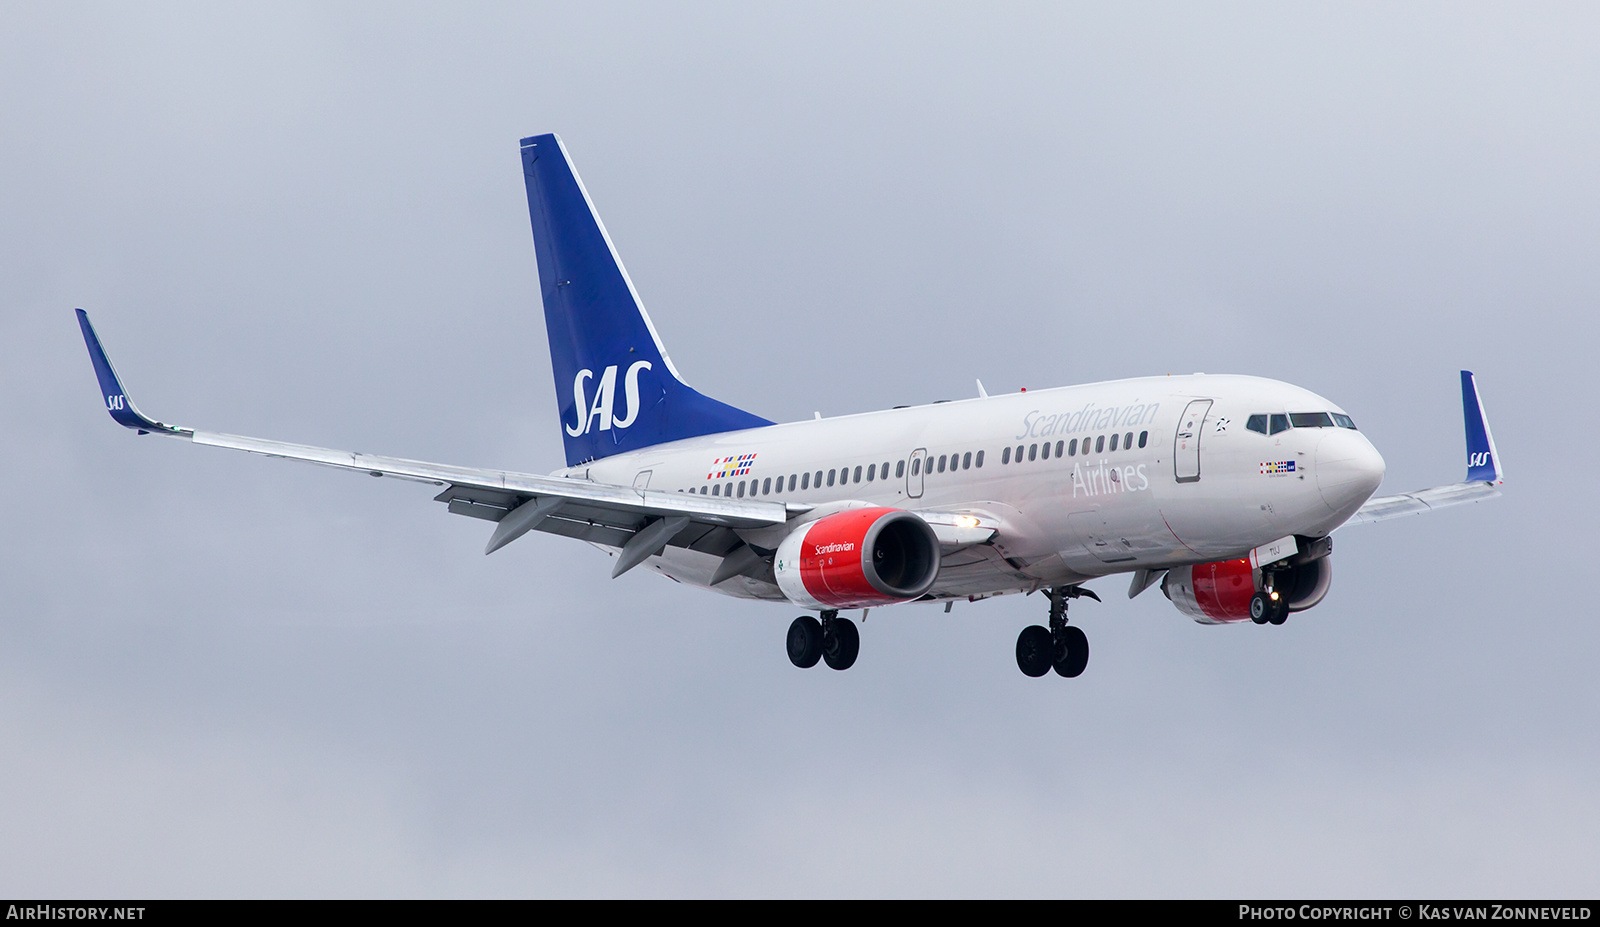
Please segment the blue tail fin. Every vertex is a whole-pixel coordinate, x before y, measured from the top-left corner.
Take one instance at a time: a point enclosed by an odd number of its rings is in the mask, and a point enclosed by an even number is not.
[[[772,422],[702,395],[682,382],[665,351],[559,138],[549,134],[522,139],[520,147],[568,466],[687,437],[768,425]]]

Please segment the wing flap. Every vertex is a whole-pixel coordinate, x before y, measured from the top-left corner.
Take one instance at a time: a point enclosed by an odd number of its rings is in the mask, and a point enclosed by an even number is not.
[[[747,501],[650,490],[564,478],[425,462],[219,433],[195,431],[191,440],[197,444],[241,450],[271,457],[301,461],[383,477],[389,477],[452,487],[434,498],[446,502],[461,499],[488,505],[550,495],[572,502],[563,513],[568,517],[612,522],[621,514],[624,525],[636,524],[641,519],[683,514],[698,522],[735,527],[759,527],[785,523],[788,514],[783,503]]]

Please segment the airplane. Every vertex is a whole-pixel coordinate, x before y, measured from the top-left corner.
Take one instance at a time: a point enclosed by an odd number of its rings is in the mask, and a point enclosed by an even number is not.
[[[1473,373],[1460,371],[1468,465],[1464,482],[1374,498],[1386,470],[1383,459],[1345,410],[1326,398],[1285,382],[1240,375],[1159,376],[989,396],[979,381],[976,398],[779,424],[706,396],[686,384],[664,347],[561,140],[550,133],[522,139],[520,148],[567,465],[546,475],[430,463],[198,430],[151,419],[136,408],[82,308],[75,311],[112,420],[137,432],[433,485],[450,513],[492,521],[486,555],[533,531],[585,540],[613,552],[613,578],[642,565],[676,582],[807,610],[788,627],[785,649],[794,666],[848,669],[859,656],[860,630],[839,612],[917,602],[973,602],[1006,594],[1044,592],[1048,620],[1021,630],[1014,655],[1024,675],[1078,677],[1089,662],[1088,636],[1066,617],[1070,600],[1097,596],[1084,582],[1130,573],[1129,599],[1157,584],[1179,612],[1205,625],[1276,624],[1323,601],[1331,585],[1332,532],[1345,525],[1371,523],[1495,497],[1504,479]]]

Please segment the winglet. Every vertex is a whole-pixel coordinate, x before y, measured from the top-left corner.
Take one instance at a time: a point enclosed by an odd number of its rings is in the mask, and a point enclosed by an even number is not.
[[[1499,484],[1504,480],[1497,452],[1472,372],[1463,370],[1461,374],[1462,395],[1464,411],[1465,433],[1468,462],[1467,481]]]
[[[108,412],[116,422],[141,434],[152,432],[171,435],[192,436],[192,430],[169,425],[150,419],[140,412],[128,396],[108,356],[104,350],[84,310],[79,308],[75,310]]]

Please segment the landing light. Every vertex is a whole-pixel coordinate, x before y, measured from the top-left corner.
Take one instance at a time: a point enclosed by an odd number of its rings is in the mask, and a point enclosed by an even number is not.
[[[976,517],[968,515],[959,515],[954,518],[955,526],[965,528],[975,528],[980,524],[980,520]]]

